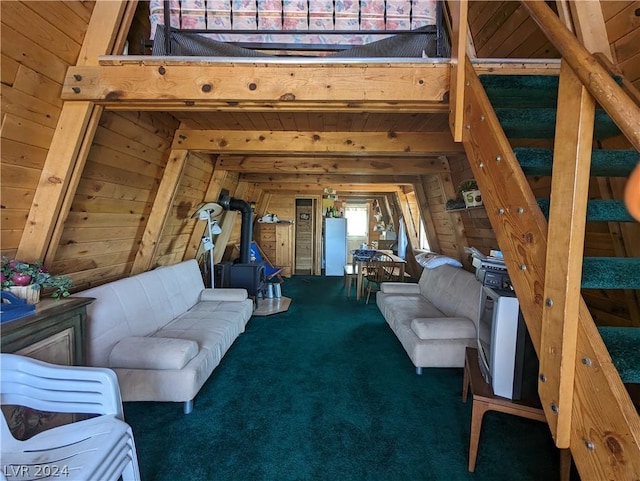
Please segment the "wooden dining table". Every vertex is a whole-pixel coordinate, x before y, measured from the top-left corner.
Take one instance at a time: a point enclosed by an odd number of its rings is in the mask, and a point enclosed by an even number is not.
[[[399,268],[399,276],[400,282],[404,282],[405,274],[405,267],[406,261],[389,250],[383,250],[372,249],[364,251],[366,255],[356,255],[356,251],[352,251],[353,258],[352,263],[357,274],[356,293],[356,300],[359,300],[364,294],[364,266],[378,254],[386,254],[392,260],[384,261],[380,261],[380,265],[388,265]],[[362,250],[358,250],[357,252],[363,252]]]

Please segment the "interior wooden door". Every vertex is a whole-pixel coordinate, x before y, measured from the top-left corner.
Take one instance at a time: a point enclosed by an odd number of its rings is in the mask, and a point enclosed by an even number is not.
[[[314,212],[313,199],[296,199],[295,248],[295,273],[302,275],[313,275],[314,243],[315,219]]]

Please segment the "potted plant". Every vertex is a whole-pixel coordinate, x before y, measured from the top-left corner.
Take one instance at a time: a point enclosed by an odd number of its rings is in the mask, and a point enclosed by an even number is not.
[[[469,179],[464,181],[460,183],[458,189],[465,203],[465,207],[471,207],[478,206],[482,205],[482,199],[481,194],[478,188],[477,182],[473,179]]]
[[[10,260],[5,256],[3,256],[0,271],[0,284],[2,288],[10,291],[18,297],[26,299],[28,303],[34,304],[38,302],[40,297],[40,291],[43,289],[53,289],[51,296],[57,299],[69,296],[69,290],[72,285],[71,279],[66,276],[55,276],[50,274],[45,266],[39,261],[29,263],[17,260]]]

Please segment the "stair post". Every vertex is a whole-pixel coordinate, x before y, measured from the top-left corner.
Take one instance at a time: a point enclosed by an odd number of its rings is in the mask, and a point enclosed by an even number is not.
[[[541,336],[539,390],[541,398],[546,400],[543,406],[557,446],[564,449],[570,446],[578,320],[587,205],[595,111],[595,101],[564,60],[561,66],[558,94],[558,108],[555,133],[553,167],[548,234],[549,243],[546,251],[544,298]]]

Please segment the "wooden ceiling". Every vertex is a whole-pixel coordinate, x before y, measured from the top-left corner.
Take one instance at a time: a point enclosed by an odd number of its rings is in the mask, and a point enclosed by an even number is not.
[[[171,113],[183,123],[183,128],[205,130],[284,131],[351,132],[443,132],[448,131],[448,113],[390,113],[368,112],[289,112],[275,111],[239,112],[193,112],[175,111]]]

